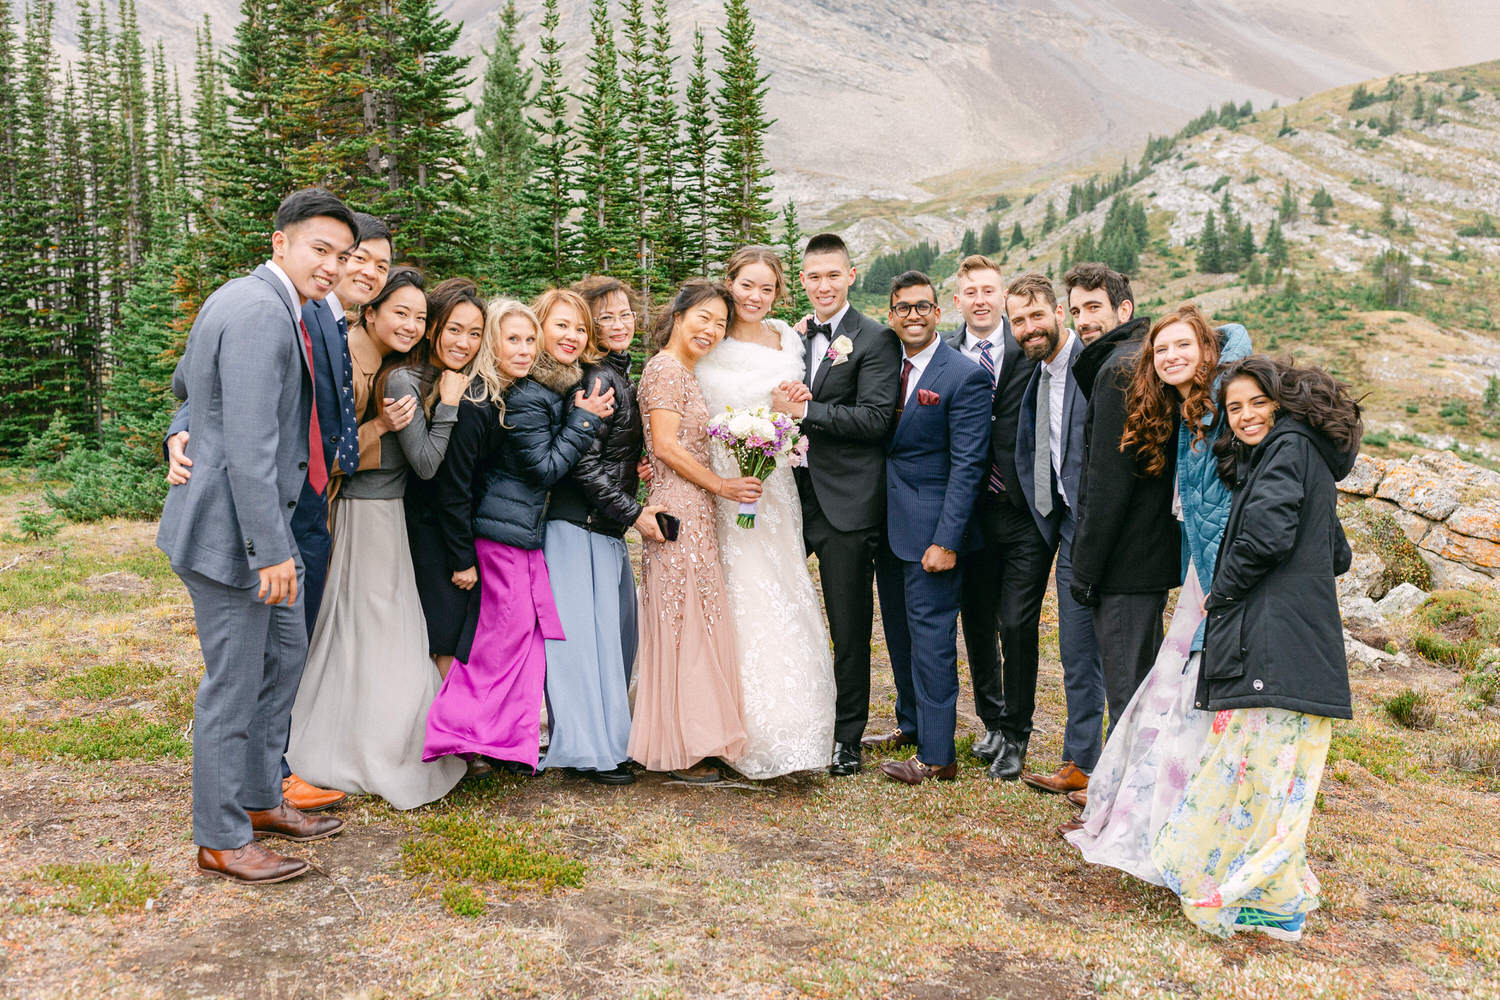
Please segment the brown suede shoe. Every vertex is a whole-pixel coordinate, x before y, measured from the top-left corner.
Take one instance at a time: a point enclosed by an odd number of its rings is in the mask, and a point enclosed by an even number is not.
[[[915,735],[907,733],[898,728],[888,733],[864,736],[860,742],[865,749],[886,752],[909,746],[915,746],[917,742]]]
[[[1088,793],[1086,788],[1067,792],[1064,796],[1068,802],[1081,809],[1086,808]]]
[[[344,826],[343,820],[333,817],[320,817],[307,815],[284,801],[274,809],[259,811],[247,811],[257,840],[267,837],[277,837],[298,842],[318,840],[338,834]]]
[[[1088,785],[1088,775],[1083,772],[1072,762],[1068,760],[1058,771],[1051,775],[1041,775],[1029,772],[1022,775],[1022,780],[1031,786],[1041,791],[1058,794],[1085,789]]]
[[[1079,820],[1072,820],[1060,824],[1057,828],[1058,837],[1065,837],[1069,833],[1080,829],[1085,825]]]
[[[882,762],[879,769],[889,777],[909,785],[917,785],[930,778],[951,781],[957,777],[957,761],[941,767],[933,767],[922,762],[914,755],[907,760]]]
[[[308,783],[293,773],[283,780],[283,792],[285,800],[301,812],[310,813],[323,811],[343,802],[347,794],[338,790],[319,788]]]
[[[200,847],[198,851],[197,865],[200,873],[213,875],[244,884],[268,884],[284,881],[304,874],[309,867],[307,861],[274,853],[253,840],[242,847],[230,850],[216,850]]]

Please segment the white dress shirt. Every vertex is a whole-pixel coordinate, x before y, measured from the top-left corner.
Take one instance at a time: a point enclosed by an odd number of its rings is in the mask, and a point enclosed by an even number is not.
[[[960,351],[976,363],[982,365],[981,358],[980,344],[986,342],[990,344],[990,355],[994,365],[995,373],[992,387],[998,384],[1003,369],[1004,349],[1004,322],[983,338],[978,337],[966,327],[965,338]]]
[[[1070,347],[1072,336],[1072,329],[1064,328],[1063,339],[1056,355],[1051,362],[1042,362],[1050,377],[1049,416],[1050,420],[1049,439],[1052,463],[1064,501],[1072,508],[1074,499],[1065,495],[1062,486],[1062,472],[1063,420],[1067,383],[1072,359]]]
[[[903,408],[914,394],[926,368],[936,353],[941,338],[935,335],[932,341],[915,355],[906,355],[903,348],[903,355],[905,360],[911,362],[913,369],[908,377],[906,393],[903,402]]]
[[[816,334],[811,338],[809,349],[812,353],[813,362],[810,377],[809,388],[816,379],[821,366],[825,363],[827,352],[831,343],[831,339],[820,332]],[[851,305],[846,301],[843,306],[829,319],[828,324],[836,340],[839,324]]]
[[[266,265],[280,280],[286,289],[295,307],[300,308],[302,301],[289,276],[272,260],[267,260]]]

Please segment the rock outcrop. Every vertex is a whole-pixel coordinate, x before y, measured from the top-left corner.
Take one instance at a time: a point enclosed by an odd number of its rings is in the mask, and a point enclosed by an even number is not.
[[[1451,452],[1436,451],[1406,460],[1385,460],[1360,456],[1352,473],[1338,485],[1345,502],[1342,514],[1356,552],[1355,566],[1341,584],[1341,595],[1380,598],[1404,581],[1422,589],[1500,586],[1500,474],[1464,461]],[[1388,515],[1430,570],[1430,580],[1414,579],[1400,565],[1402,545],[1382,536],[1381,523]]]

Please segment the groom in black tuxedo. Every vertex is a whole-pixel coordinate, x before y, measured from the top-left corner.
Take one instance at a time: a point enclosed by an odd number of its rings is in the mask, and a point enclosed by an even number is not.
[[[807,366],[804,383],[786,383],[773,393],[772,408],[798,417],[809,442],[808,466],[796,470],[807,550],[818,557],[825,606],[833,647],[837,697],[831,775],[857,774],[862,765],[861,740],[869,713],[874,568],[884,519],[884,441],[892,425],[898,401],[901,348],[893,330],[848,305],[848,292],[856,273],[843,240],[834,233],[813,236],[805,248],[800,279],[815,311],[805,334]]]

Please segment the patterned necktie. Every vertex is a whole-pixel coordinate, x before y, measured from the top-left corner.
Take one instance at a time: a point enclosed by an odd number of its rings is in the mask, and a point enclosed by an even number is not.
[[[980,353],[980,364],[990,377],[991,385],[991,399],[992,403],[997,390],[996,381],[996,369],[994,359],[991,353],[992,346],[990,340],[981,340],[978,345]],[[993,493],[1000,493],[1005,492],[1004,482],[998,464],[992,461],[990,465],[987,483],[989,491]]]
[[[325,492],[328,481],[327,464],[325,460],[317,409],[315,380],[311,376],[313,368],[313,358],[310,335],[304,321],[299,318],[299,327],[313,389],[313,397],[310,409],[308,436],[309,443],[308,478],[309,483],[317,494],[321,495]]]
[[[350,476],[358,469],[359,461],[358,434],[358,423],[352,389],[353,381],[352,364],[347,342],[347,321],[341,314],[337,318],[342,368],[342,380],[338,387],[341,420],[335,456],[341,471]]]
[[[1035,444],[1033,468],[1035,507],[1042,517],[1048,517],[1053,510],[1052,495],[1052,464],[1050,436],[1050,389],[1051,375],[1044,365],[1041,370],[1036,403],[1035,434]]]
[[[909,375],[913,371],[914,366],[910,359],[903,359],[903,364],[900,383],[901,395],[901,408],[903,408],[908,394]]]

